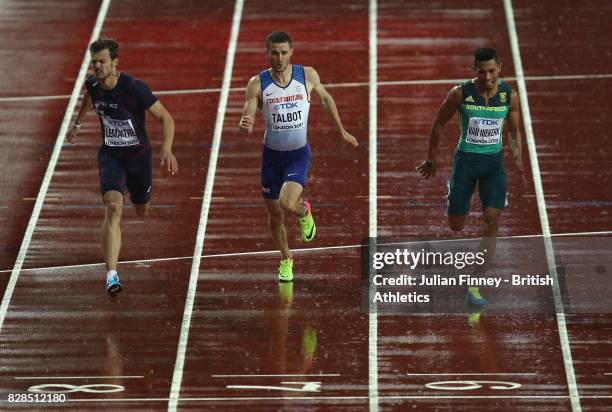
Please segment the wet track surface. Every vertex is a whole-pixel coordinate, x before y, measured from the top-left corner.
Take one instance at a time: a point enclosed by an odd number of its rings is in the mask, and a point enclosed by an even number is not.
[[[182,325],[204,193],[234,9],[234,2],[142,1],[111,2],[101,33],[121,42],[120,69],[146,81],[173,116],[177,125],[174,150],[181,170],[177,177],[155,167],[151,218],[143,222],[125,202],[120,272],[125,289],[116,299],[105,296],[99,234],[104,212],[99,195],[96,156],[101,136],[97,119],[91,113],[74,146],[64,144],[0,331],[0,408],[37,411],[39,405],[5,403],[10,393],[72,389],[69,404],[43,405],[52,410],[166,410],[176,372],[177,345],[185,344],[177,410],[388,410],[571,411],[569,373],[559,334],[566,329],[582,411],[605,411],[611,406],[612,370],[610,359],[611,314],[568,313],[564,325],[549,311],[369,315],[362,307],[361,245],[369,231],[369,127],[368,2],[317,1],[280,8],[272,1],[245,1],[222,131],[201,259],[188,329]],[[377,236],[403,240],[416,238],[455,239],[480,237],[480,206],[476,195],[465,231],[453,234],[446,224],[446,187],[457,137],[457,118],[448,123],[439,150],[440,170],[435,178],[425,181],[414,170],[426,154],[429,129],[438,106],[455,82],[470,77],[473,49],[486,44],[499,49],[504,77],[516,76],[502,1],[378,1]],[[554,234],[610,231],[611,222],[609,85],[612,60],[606,48],[610,35],[609,6],[586,1],[557,3],[517,1],[513,4],[550,231]],[[100,4],[92,1],[66,2],[10,2],[0,10],[2,43],[0,65],[8,77],[0,86],[0,158],[3,176],[0,194],[0,288],[5,292]],[[273,29],[287,30],[294,38],[293,62],[315,67],[337,103],[344,125],[361,143],[354,149],[342,141],[314,97],[308,129],[314,159],[306,191],[317,223],[317,240],[308,246],[300,241],[298,221],[287,218],[290,247],[315,249],[295,252],[294,283],[277,283],[278,256],[267,230],[259,179],[263,119],[259,114],[251,137],[238,131],[247,80],[267,66],[264,37]],[[501,217],[500,237],[542,234],[529,156],[525,144],[526,187],[506,154],[510,206]],[[596,271],[578,259],[561,262],[569,277],[583,266],[593,284],[612,269],[600,261]],[[157,165],[162,129],[150,115],[147,124]],[[500,251],[499,266],[512,266],[514,254]],[[32,27],[52,27],[49,36]],[[545,257],[533,266],[546,270]],[[51,96],[20,101],[12,97]],[[601,56],[584,63],[584,54]],[[492,299],[506,298],[489,289]]]

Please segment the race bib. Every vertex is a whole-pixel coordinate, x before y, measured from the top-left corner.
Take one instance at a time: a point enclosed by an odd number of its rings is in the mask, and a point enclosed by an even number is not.
[[[500,142],[503,119],[496,119],[473,117],[470,119],[466,136],[466,142],[471,144],[480,145],[492,145],[497,144]]]
[[[305,128],[305,116],[303,116],[303,105],[304,98],[303,94],[299,93],[293,95],[276,98],[268,98],[266,102],[270,113],[271,121],[270,127],[272,131],[293,130]]]
[[[106,146],[121,147],[139,145],[139,141],[134,128],[130,119],[124,120],[118,120],[107,117],[102,117],[104,129],[104,137]]]

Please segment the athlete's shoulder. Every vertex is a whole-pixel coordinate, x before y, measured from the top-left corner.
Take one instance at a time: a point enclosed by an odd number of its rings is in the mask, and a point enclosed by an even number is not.
[[[449,98],[452,101],[457,101],[457,102],[461,101],[462,96],[464,92],[464,84],[458,84],[460,85],[456,85],[451,88],[448,94]]]
[[[298,67],[302,67],[304,72],[307,77],[315,75],[318,76],[318,74],[314,67],[310,66],[302,66],[298,65]]]
[[[458,90],[463,92],[464,94],[468,94],[472,93],[475,89],[475,83],[476,79],[470,79],[461,83],[456,86]]]
[[[498,86],[500,91],[503,92],[509,93],[513,91],[514,89],[515,88],[511,84],[500,79],[499,81],[499,85]]]
[[[143,86],[148,88],[148,85],[144,81],[140,79],[123,72],[120,73],[119,82],[122,84],[131,87],[143,87]]]
[[[99,83],[94,74],[92,74],[88,76],[85,82],[85,86],[87,90],[91,90],[92,89],[99,84]]]
[[[321,81],[320,80],[319,74],[317,72],[314,67],[308,66],[303,66],[303,69],[305,80],[314,86],[318,85]]]
[[[248,82],[247,84],[247,88],[261,88],[262,81],[261,78],[264,72],[268,72],[267,71],[263,71],[258,74],[251,77]]]
[[[258,97],[261,95],[262,87],[262,83],[260,78],[260,74],[251,77],[248,82],[247,85],[246,91],[247,99],[251,98]]]
[[[515,89],[512,84],[504,81],[500,79],[498,85],[498,92],[500,100],[502,104],[512,105],[517,98],[518,100],[518,95]]]

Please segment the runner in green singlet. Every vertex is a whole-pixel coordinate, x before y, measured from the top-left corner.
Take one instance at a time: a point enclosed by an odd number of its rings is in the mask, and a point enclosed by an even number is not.
[[[501,64],[494,49],[488,48],[476,49],[474,64],[475,78],[452,88],[439,110],[431,128],[427,160],[416,168],[424,178],[434,177],[437,169],[437,149],[444,126],[452,117],[458,111],[460,131],[460,138],[455,152],[452,175],[449,183],[448,204],[448,219],[450,229],[454,231],[462,230],[469,214],[472,195],[478,182],[480,198],[483,210],[483,241],[481,245],[482,250],[486,250],[486,261],[490,262],[494,254],[500,216],[506,204],[506,174],[503,163],[502,136],[504,124],[507,124],[507,140],[514,159],[514,163],[525,179],[522,161],[521,136],[519,125],[519,101],[517,93],[508,85],[498,79],[501,69]],[[472,287],[468,291],[468,301],[473,304],[483,305],[488,302],[480,295],[478,288]]]

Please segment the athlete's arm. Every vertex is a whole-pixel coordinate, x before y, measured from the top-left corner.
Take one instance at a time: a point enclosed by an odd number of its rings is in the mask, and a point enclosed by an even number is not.
[[[358,143],[354,136],[353,136],[345,130],[340,119],[335,102],[332,96],[329,94],[320,81],[318,73],[311,67],[304,67],[305,73],[306,81],[312,85],[311,91],[318,96],[325,111],[333,122],[336,129],[343,139],[354,146],[358,146]]]
[[[523,175],[523,179],[525,182],[524,172],[524,168],[522,160],[522,141],[519,121],[520,119],[520,106],[518,94],[515,90],[512,89],[510,109],[508,117],[508,131],[507,138],[509,147],[513,157],[514,163],[517,168]]]
[[[162,124],[163,134],[163,140],[161,150],[161,158],[160,163],[162,167],[166,165],[168,171],[173,175],[178,172],[178,163],[172,152],[172,147],[175,128],[174,121],[171,115],[158,99],[154,104],[147,109],[150,114],[154,117]]]
[[[239,129],[251,135],[254,123],[254,119],[257,111],[261,90],[261,82],[259,76],[257,75],[251,78],[248,83],[246,93],[246,97],[242,117],[239,124]]]
[[[437,157],[437,148],[444,128],[446,124],[458,110],[461,104],[461,86],[455,86],[448,94],[445,100],[439,108],[431,129],[428,149],[427,160],[417,167],[417,169],[421,175],[427,179],[431,176],[435,176],[437,169],[437,165],[436,161]]]
[[[86,91],[82,100],[82,104],[76,119],[67,136],[67,139],[70,144],[74,144],[76,135],[80,128],[88,111],[93,107],[91,100],[87,91]]]

